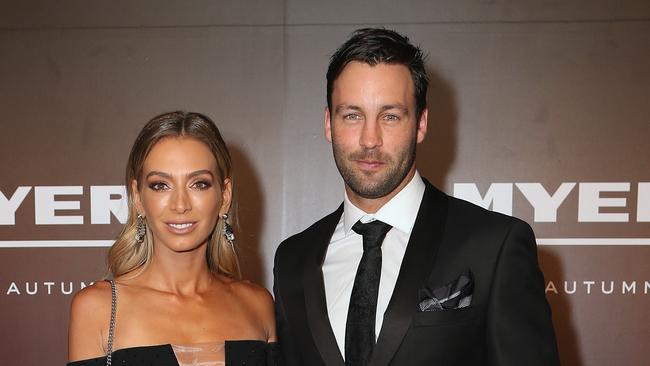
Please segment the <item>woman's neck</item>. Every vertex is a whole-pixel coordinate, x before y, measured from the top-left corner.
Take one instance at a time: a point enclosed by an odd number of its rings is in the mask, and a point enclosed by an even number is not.
[[[172,251],[167,248],[162,248],[155,250],[150,263],[140,276],[138,276],[143,283],[159,291],[168,292],[183,296],[191,296],[205,292],[209,289],[216,278],[211,272],[208,267],[205,252],[206,244],[194,250],[186,252],[176,252]]]

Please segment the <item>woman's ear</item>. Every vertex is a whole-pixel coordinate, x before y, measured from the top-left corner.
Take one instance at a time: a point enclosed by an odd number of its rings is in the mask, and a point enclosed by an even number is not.
[[[143,207],[140,193],[137,180],[133,179],[131,183],[131,190],[133,194],[133,202],[136,210],[139,215],[141,215],[145,216]]]
[[[220,212],[220,216],[227,213],[230,209],[232,197],[232,182],[230,178],[225,178],[222,187],[222,200]]]

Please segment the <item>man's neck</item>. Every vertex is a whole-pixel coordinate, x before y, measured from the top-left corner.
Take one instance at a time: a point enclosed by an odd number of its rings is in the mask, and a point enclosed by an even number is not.
[[[416,172],[415,163],[413,165],[406,176],[396,188],[388,194],[384,196],[376,198],[365,198],[358,195],[346,184],[345,187],[348,198],[353,205],[365,212],[369,214],[373,214],[375,213],[401,191],[413,178]]]

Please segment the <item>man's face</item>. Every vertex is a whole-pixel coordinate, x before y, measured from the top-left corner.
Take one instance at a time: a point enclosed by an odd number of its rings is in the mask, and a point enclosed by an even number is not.
[[[325,110],[325,136],[332,144],[336,164],[350,192],[364,199],[375,199],[394,195],[408,182],[414,173],[415,145],[424,139],[427,126],[427,113],[425,109],[418,119],[415,113],[416,105],[412,78],[406,66],[381,63],[374,66],[352,60],[343,70],[334,83],[332,93],[332,111]]]

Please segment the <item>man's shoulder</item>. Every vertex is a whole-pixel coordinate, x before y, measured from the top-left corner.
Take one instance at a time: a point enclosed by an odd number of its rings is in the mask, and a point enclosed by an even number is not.
[[[501,227],[509,227],[516,224],[521,224],[528,225],[523,221],[515,217],[486,209],[471,202],[451,196],[439,190],[425,179],[427,185],[427,189],[431,190],[435,193],[444,195],[447,199],[448,217],[449,222],[461,221],[466,223],[470,222],[477,225],[485,225]]]
[[[462,221],[465,225],[469,225],[475,228],[481,227],[500,228],[508,229],[514,226],[522,226],[531,230],[529,224],[522,220],[516,217],[493,211],[487,209],[468,201],[450,196],[448,203],[448,222]]]
[[[277,249],[276,256],[280,256],[283,252],[291,252],[293,256],[305,250],[314,239],[315,238],[323,234],[323,230],[333,229],[340,218],[342,211],[342,206],[339,206],[339,208],[314,223],[304,230],[289,237],[281,242]]]

